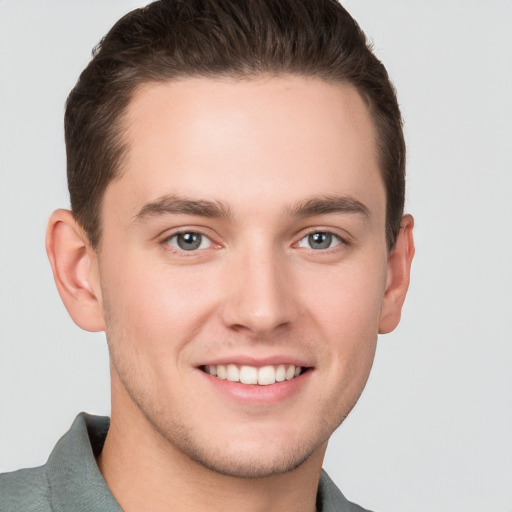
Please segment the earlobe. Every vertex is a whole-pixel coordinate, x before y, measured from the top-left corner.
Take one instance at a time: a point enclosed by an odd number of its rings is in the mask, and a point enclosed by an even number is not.
[[[414,218],[410,215],[405,215],[402,219],[400,231],[395,245],[389,256],[387,266],[387,278],[385,294],[383,300],[379,325],[379,334],[385,334],[391,332],[396,328],[400,320],[402,307],[404,302],[409,284],[411,264],[415,251],[413,237]]]
[[[75,323],[84,330],[91,331],[103,331],[105,327],[103,317],[97,255],[89,245],[87,236],[70,211],[66,210],[56,210],[49,219],[46,235],[46,248],[52,269],[56,285],[64,305]]]

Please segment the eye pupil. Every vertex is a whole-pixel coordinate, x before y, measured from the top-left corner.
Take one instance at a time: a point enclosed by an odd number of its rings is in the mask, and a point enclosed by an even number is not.
[[[311,248],[316,249],[325,249],[330,247],[332,242],[332,234],[324,232],[316,232],[318,233],[313,233],[308,236],[308,241]]]
[[[202,240],[202,235],[199,233],[188,232],[186,233],[181,233],[177,235],[177,245],[183,250],[189,251],[194,250],[200,247]]]

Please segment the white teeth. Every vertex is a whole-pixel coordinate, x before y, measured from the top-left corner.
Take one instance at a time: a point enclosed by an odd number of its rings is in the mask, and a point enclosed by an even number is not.
[[[217,377],[221,379],[226,379],[226,367],[223,365],[217,365]]]
[[[295,366],[291,365],[286,369],[286,371],[285,376],[286,380],[290,380],[294,378],[295,374]]]
[[[240,369],[240,382],[244,384],[258,384],[258,372],[257,368],[248,366],[242,366]]]
[[[228,381],[234,382],[238,382],[240,379],[240,372],[237,366],[233,364],[228,364],[226,370],[226,377]]]
[[[273,366],[264,366],[259,369],[258,374],[258,384],[263,385],[267,385],[274,384],[276,380],[276,372]]]
[[[204,368],[205,372],[222,379],[234,382],[239,382],[250,385],[269,385],[298,377],[302,372],[302,367],[293,365],[286,365],[282,364],[275,366],[269,365],[258,368],[245,365],[239,367],[235,364],[224,365],[220,364],[218,365],[206,365]]]

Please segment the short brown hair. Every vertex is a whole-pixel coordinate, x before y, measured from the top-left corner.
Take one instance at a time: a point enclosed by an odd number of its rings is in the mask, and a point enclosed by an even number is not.
[[[104,191],[111,180],[120,175],[123,156],[126,151],[121,124],[123,114],[136,88],[142,84],[153,81],[159,82],[185,77],[248,77],[263,74],[294,74],[352,84],[366,101],[376,127],[380,167],[387,194],[386,215],[386,238],[390,250],[395,243],[403,213],[405,189],[405,145],[402,129],[402,122],[394,88],[383,65],[373,54],[364,34],[355,21],[336,0],[160,0],[128,13],[117,22],[93,51],[93,58],[82,74],[67,100],[65,119],[68,185],[73,213],[86,232],[94,248],[99,243],[101,231],[101,208]]]

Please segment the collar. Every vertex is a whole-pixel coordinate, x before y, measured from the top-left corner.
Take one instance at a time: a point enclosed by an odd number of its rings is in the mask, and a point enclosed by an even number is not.
[[[52,508],[57,512],[66,512],[70,510],[77,512],[88,512],[92,510],[110,512],[123,512],[108,488],[96,463],[95,456],[101,452],[110,423],[109,418],[82,413],[77,416],[70,429],[59,441],[50,455],[46,468],[47,478],[49,483]]]

